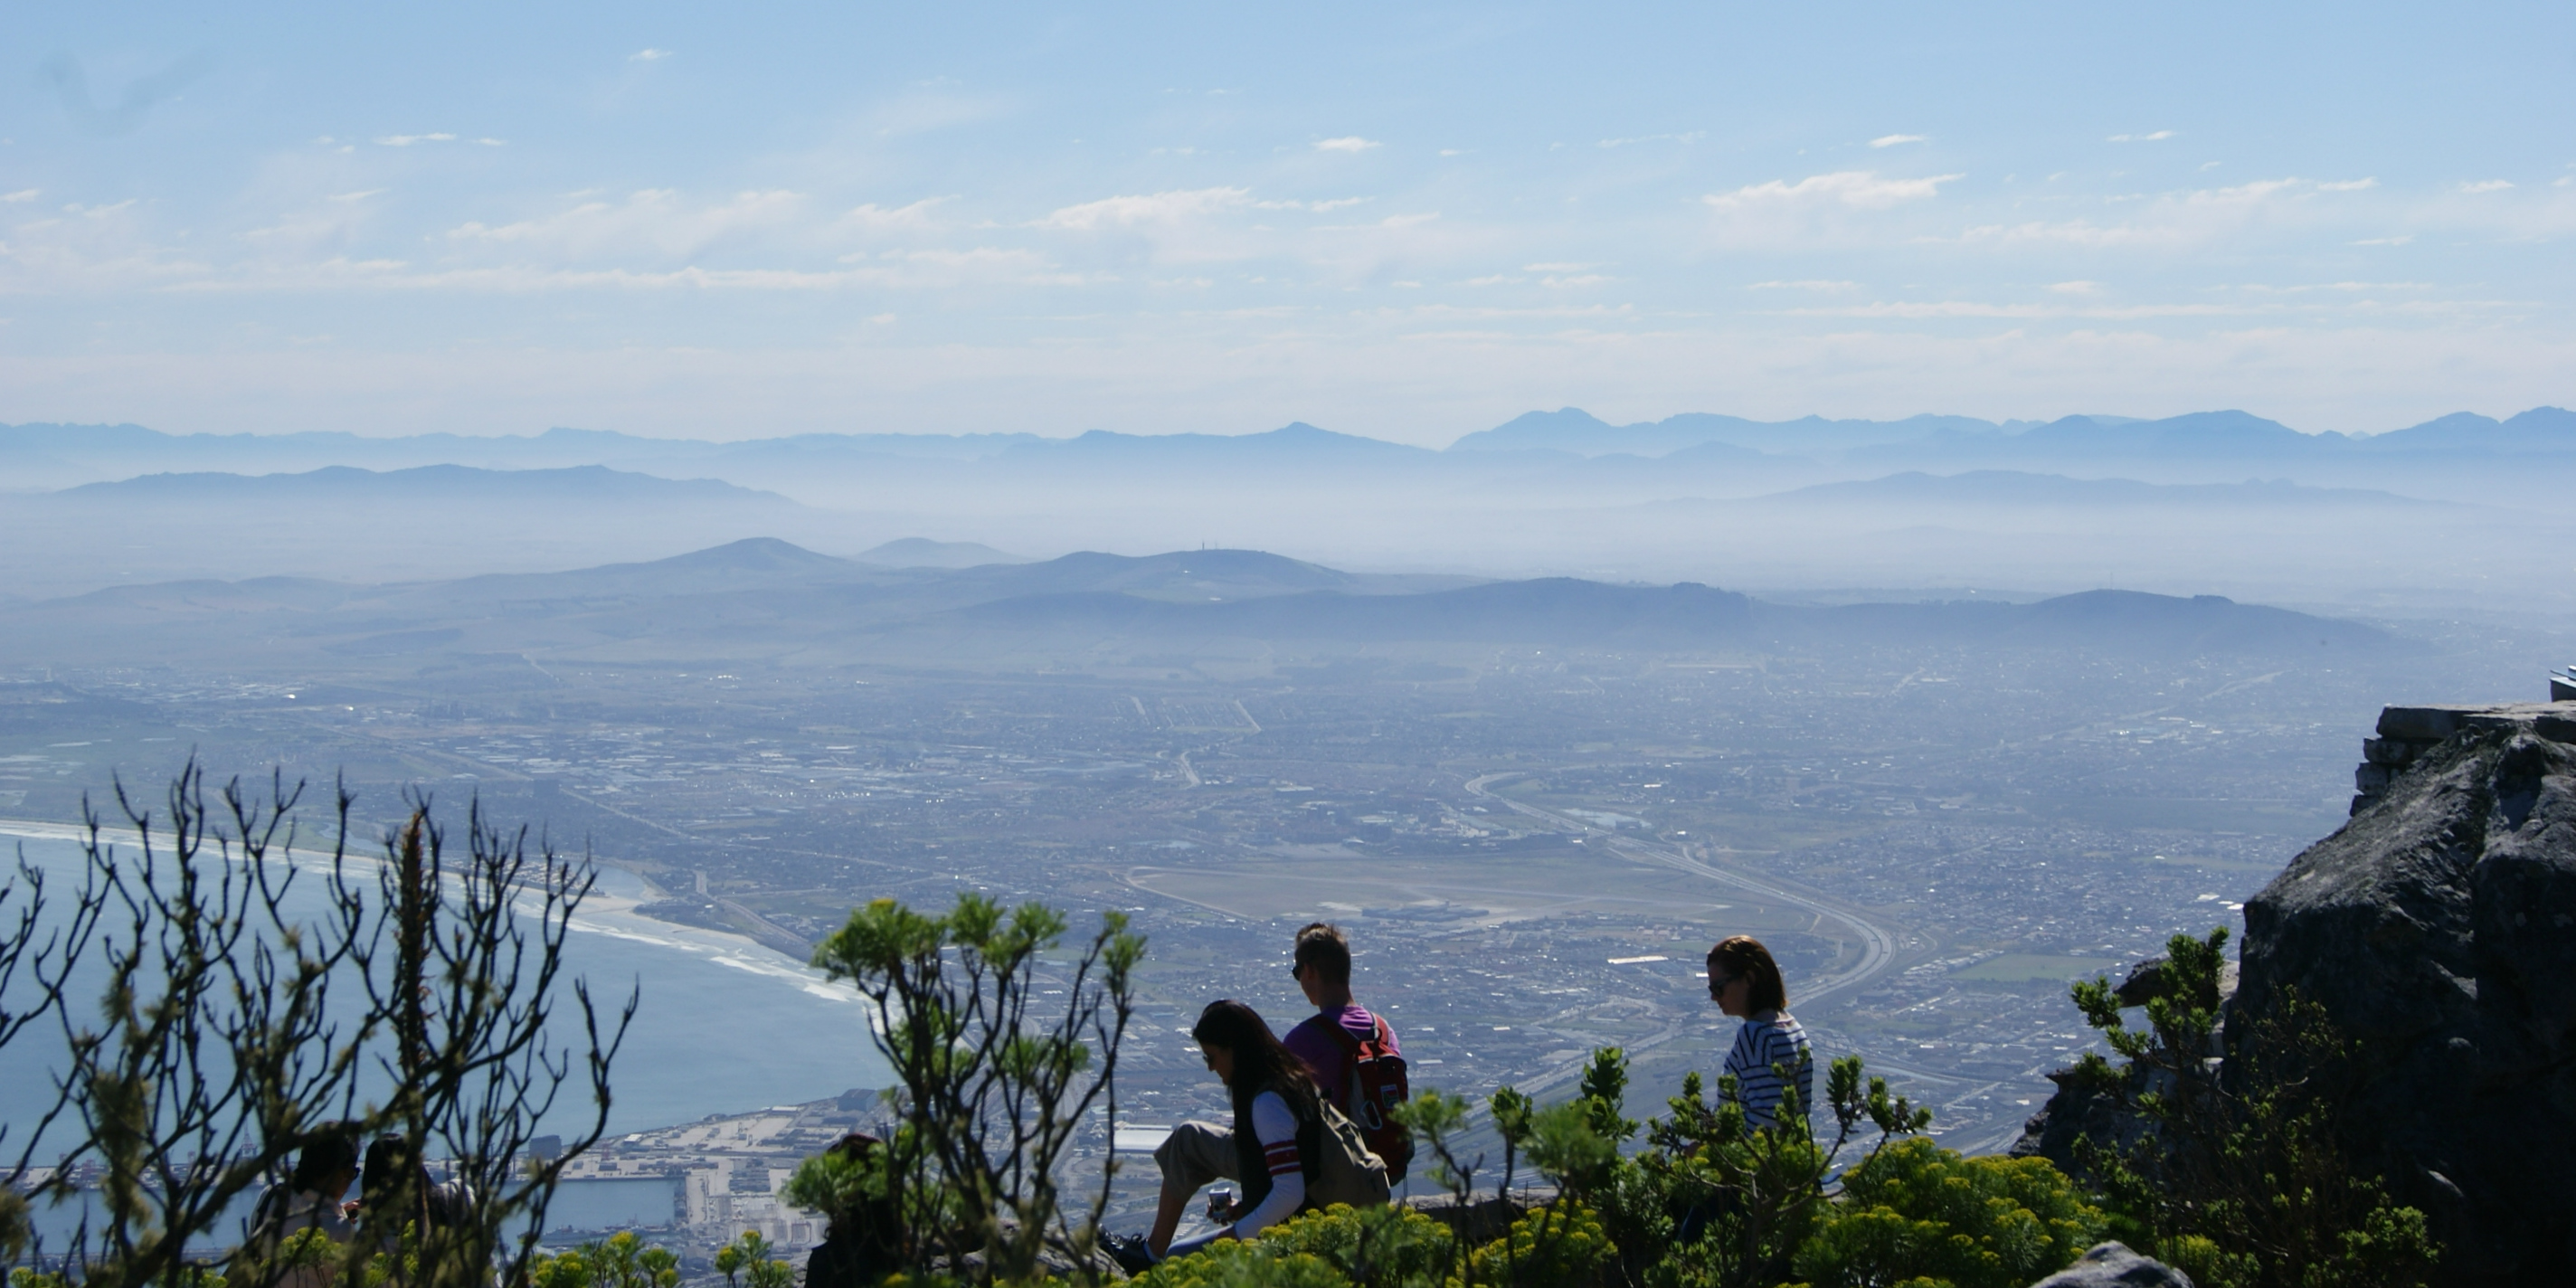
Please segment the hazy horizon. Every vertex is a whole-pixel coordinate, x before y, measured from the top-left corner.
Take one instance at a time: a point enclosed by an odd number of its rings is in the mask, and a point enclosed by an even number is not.
[[[1936,406],[1991,419],[2107,407],[2149,417],[2240,405],[2310,428],[2351,431],[2576,400],[2564,238],[2576,227],[2576,157],[2551,125],[2572,18],[2562,6],[2170,8],[2144,15],[2020,5],[1811,13],[1657,4],[1622,11],[1332,8],[1283,13],[781,10],[723,15],[673,6],[307,16],[274,6],[210,27],[177,7],[28,13],[0,114],[0,421],[149,422],[178,432],[350,428],[527,432],[562,423],[650,434],[756,423],[786,431],[1249,430],[1295,418],[1397,442],[1443,442],[1532,406],[1582,405],[1621,422],[1697,407],[1761,416],[1899,416]]]

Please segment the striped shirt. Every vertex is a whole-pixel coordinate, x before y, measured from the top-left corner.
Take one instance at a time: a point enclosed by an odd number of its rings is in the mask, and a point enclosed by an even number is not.
[[[1722,1068],[1737,1079],[1736,1101],[1743,1106],[1750,1126],[1771,1126],[1782,1094],[1783,1082],[1774,1065],[1787,1066],[1794,1081],[1802,1117],[1813,1109],[1814,1071],[1809,1039],[1796,1019],[1785,1012],[1764,1011],[1744,1021]]]

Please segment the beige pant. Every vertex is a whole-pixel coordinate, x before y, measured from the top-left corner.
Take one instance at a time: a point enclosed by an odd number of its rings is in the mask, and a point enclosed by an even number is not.
[[[1153,1154],[1161,1169],[1164,1195],[1178,1194],[1185,1200],[1204,1186],[1218,1180],[1242,1181],[1232,1129],[1192,1120],[1177,1126]]]

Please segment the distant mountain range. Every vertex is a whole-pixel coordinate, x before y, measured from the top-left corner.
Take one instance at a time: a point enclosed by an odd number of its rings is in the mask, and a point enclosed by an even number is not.
[[[38,504],[133,507],[179,504],[254,505],[518,505],[791,507],[786,498],[713,479],[672,480],[595,465],[503,471],[442,463],[381,472],[336,465],[306,472],[250,476],[220,472],[154,474],[69,488],[41,499]]]
[[[2173,510],[2211,507],[2243,514],[2273,508],[2457,509],[2461,507],[2419,500],[2376,489],[2302,487],[2283,480],[2181,485],[2153,484],[2127,479],[2087,479],[2006,470],[1980,470],[1945,476],[1912,471],[1869,480],[1822,484],[1752,499],[1743,504],[1772,507],[1933,505],[2027,511],[2040,508],[2149,508]]]
[[[376,438],[344,433],[171,435],[134,425],[25,424],[0,426],[0,472],[17,489],[62,487],[153,473],[302,473],[334,465],[393,471],[433,465],[522,470],[598,465],[675,477],[713,477],[753,486],[779,473],[1003,462],[1007,474],[1065,469],[1231,470],[1256,467],[1405,469],[1429,466],[1437,458],[1489,472],[1499,454],[1662,459],[1704,448],[1703,461],[1863,459],[1891,464],[2068,463],[2140,459],[2315,460],[2388,456],[2576,456],[2576,412],[2540,406],[2502,421],[2464,412],[2378,435],[2308,434],[2242,411],[2214,411],[2155,420],[2075,415],[2042,423],[1924,415],[1893,421],[1802,419],[1771,422],[1701,412],[1617,426],[1571,407],[1525,415],[1459,439],[1443,452],[1332,432],[1299,422],[1266,433],[1139,435],[1094,431],[1067,439],[1021,434],[816,434],[726,442],[656,438],[561,428],[525,437],[440,434]]]
[[[1921,415],[1897,421],[1829,420],[1814,416],[1783,422],[1759,422],[1723,415],[1685,414],[1654,422],[1612,425],[1571,406],[1554,412],[1529,412],[1499,427],[1463,436],[1449,450],[1566,452],[1586,456],[1623,454],[1659,457],[1712,442],[1777,454],[1843,453],[1865,448],[1915,444],[1932,452],[2085,458],[2210,454],[2263,457],[2344,451],[2509,454],[2562,454],[2576,452],[2576,413],[2553,407],[2538,407],[2502,421],[2466,412],[2378,435],[2309,434],[2242,411],[2213,411],[2153,420],[2108,416],[2070,416],[2047,422],[1992,422],[1964,417]]]
[[[1031,564],[897,569],[832,558],[774,539],[751,539],[670,559],[565,572],[372,586],[286,578],[128,586],[18,608],[0,637],[0,665],[104,664],[182,646],[192,658],[291,670],[303,659],[398,660],[404,667],[488,657],[598,662],[756,657],[812,664],[907,657],[917,664],[996,654],[1101,656],[1104,648],[1243,654],[1417,643],[1729,652],[1815,646],[2046,648],[2146,657],[2388,650],[2398,641],[2374,627],[2208,596],[2182,598],[2106,589],[2023,604],[1961,602],[1877,603],[1818,608],[1772,603],[1698,584],[1622,585],[1570,578],[1492,581],[1366,576],[1252,550],[1204,550],[1131,558],[1087,552]]]
[[[1136,552],[1200,545],[1288,551],[1336,568],[1825,588],[1892,585],[2213,590],[2248,599],[2412,605],[2427,612],[2491,598],[2518,615],[2576,613],[2576,591],[2558,555],[2576,538],[2576,413],[2540,407],[2500,421],[2462,413],[2380,436],[2310,435],[2234,410],[2151,420],[2101,416],[1995,423],[1960,417],[1766,422],[1699,414],[1614,426],[1575,409],[1529,414],[1436,451],[1296,424],[1250,435],[806,435],[717,444],[560,429],[530,438],[162,435],[140,427],[0,426],[0,568],[0,604],[117,584],[290,575],[366,584],[645,561],[769,535],[885,568],[962,570],[1082,549]]]

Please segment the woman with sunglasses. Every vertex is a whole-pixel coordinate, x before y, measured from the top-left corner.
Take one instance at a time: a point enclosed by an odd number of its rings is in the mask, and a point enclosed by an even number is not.
[[[1238,1001],[1218,1000],[1207,1007],[1191,1031],[1207,1066],[1229,1090],[1234,1119],[1230,1130],[1203,1123],[1183,1123],[1155,1152],[1163,1173],[1159,1210],[1145,1250],[1154,1259],[1187,1254],[1221,1238],[1248,1238],[1304,1210],[1317,1161],[1323,1122],[1318,1089],[1305,1063],[1289,1050],[1256,1012]],[[1220,1220],[1231,1220],[1215,1232],[1177,1245],[1172,1242],[1179,1219],[1200,1186],[1228,1177],[1242,1183],[1244,1194]],[[1135,1251],[1115,1248],[1125,1263]]]

